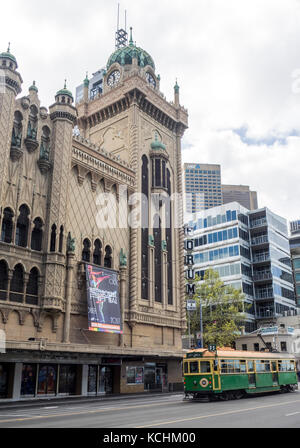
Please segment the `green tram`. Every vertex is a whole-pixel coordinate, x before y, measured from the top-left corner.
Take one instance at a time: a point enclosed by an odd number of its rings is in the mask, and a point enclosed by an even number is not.
[[[233,349],[222,348],[212,352],[205,349],[198,349],[190,351],[185,355],[183,363],[184,386],[185,398],[192,396],[195,400],[205,396],[211,399],[219,399],[224,400],[241,398],[250,394],[264,393],[276,391],[287,392],[296,390],[298,386],[295,357],[291,354],[287,354],[270,352],[263,352],[237,351]]]

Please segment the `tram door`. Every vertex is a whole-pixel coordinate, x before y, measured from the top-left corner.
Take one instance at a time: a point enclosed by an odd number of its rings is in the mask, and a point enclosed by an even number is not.
[[[248,369],[248,377],[249,387],[251,388],[255,388],[256,386],[256,377],[254,367],[254,361],[250,360],[247,361]]]
[[[276,361],[272,361],[271,364],[272,375],[273,385],[274,386],[278,385],[278,376],[277,363]]]
[[[220,374],[219,369],[218,360],[214,360],[211,364],[212,364],[213,370],[212,369],[213,375],[213,389],[216,390],[220,390],[221,388]]]

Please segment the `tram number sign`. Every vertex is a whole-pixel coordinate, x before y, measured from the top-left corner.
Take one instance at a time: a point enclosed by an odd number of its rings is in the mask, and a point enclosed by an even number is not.
[[[208,347],[208,351],[213,352],[214,352],[218,349],[217,348],[215,344],[209,344]]]

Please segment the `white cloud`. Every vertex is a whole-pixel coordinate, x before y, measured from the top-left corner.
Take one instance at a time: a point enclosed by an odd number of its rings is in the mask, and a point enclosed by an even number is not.
[[[300,218],[299,183],[298,179],[300,138],[296,137],[287,138],[286,146],[276,142],[269,146],[243,143],[233,130],[246,127],[247,138],[264,140],[270,137],[287,137],[300,131],[300,94],[295,87],[300,76],[297,71],[300,67],[299,41],[300,2],[295,0],[196,0],[163,0],[151,2],[144,0],[121,1],[121,13],[127,8],[128,26],[133,26],[134,40],[153,56],[161,80],[161,89],[169,100],[173,100],[173,87],[177,76],[180,87],[181,103],[189,109],[190,123],[185,139],[184,161],[222,164],[223,183],[246,184],[258,191],[259,205],[267,206],[288,219]],[[42,103],[47,106],[53,103],[56,91],[63,86],[64,78],[68,79],[68,87],[74,91],[84,78],[87,70],[91,73],[104,66],[114,49],[114,37],[117,21],[117,1],[91,0],[84,4],[76,0],[55,0],[50,3],[37,0],[17,0],[1,5],[1,16],[13,18],[13,27],[11,20],[2,20],[0,31],[0,44],[5,51],[8,41],[12,41],[12,52],[17,58],[24,82],[23,95],[35,78]]]

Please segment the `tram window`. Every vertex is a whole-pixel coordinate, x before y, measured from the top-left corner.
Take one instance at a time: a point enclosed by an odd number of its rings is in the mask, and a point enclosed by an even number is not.
[[[230,373],[234,373],[234,361],[232,360],[221,360],[221,373],[225,373],[223,374]]]
[[[277,371],[276,361],[272,361],[271,365],[272,369],[273,372]]]
[[[214,360],[214,370],[215,372],[218,371],[218,360]]]
[[[241,373],[246,372],[246,362],[245,360],[241,360],[240,363],[240,371]]]
[[[291,371],[294,371],[295,369],[295,361],[293,360],[291,360]]]
[[[264,372],[265,370],[265,366],[264,361],[258,360],[256,360],[256,372]]]
[[[270,372],[271,370],[270,361],[265,361],[265,370],[266,372]]]
[[[254,372],[254,361],[248,361],[248,372]]]
[[[234,369],[235,373],[240,373],[240,362],[239,360],[235,360],[234,363]]]
[[[203,373],[210,373],[211,369],[210,368],[210,362],[208,361],[201,361],[200,364],[200,372]]]
[[[187,374],[189,373],[188,364],[188,362],[185,362],[184,365],[184,373]]]
[[[199,366],[198,362],[191,362],[190,365],[190,373],[192,374],[199,373]]]

